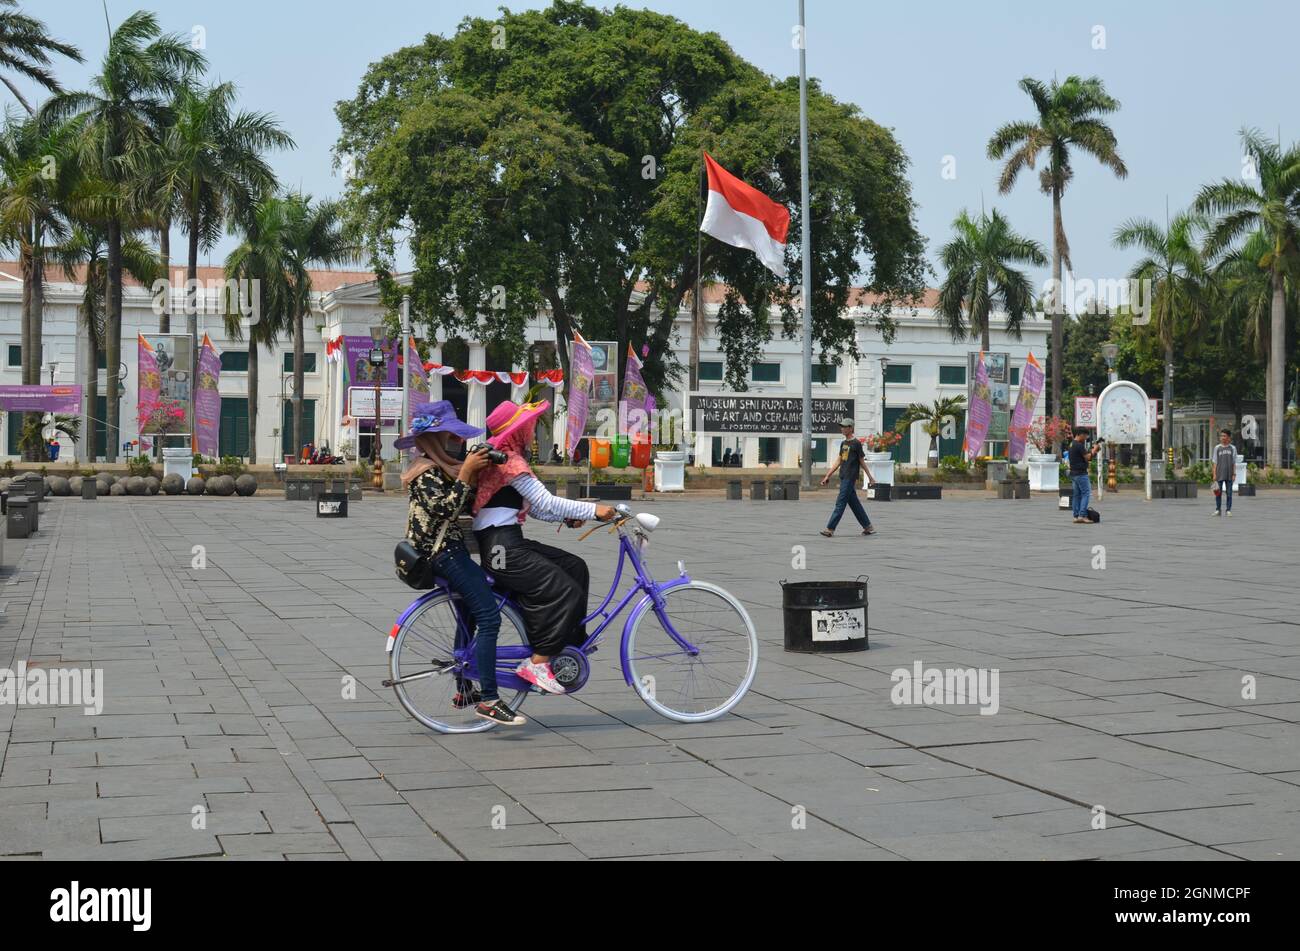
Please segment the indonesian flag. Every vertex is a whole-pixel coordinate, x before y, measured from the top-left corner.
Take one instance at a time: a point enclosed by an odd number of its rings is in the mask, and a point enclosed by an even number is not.
[[[790,217],[789,210],[727,172],[706,152],[704,156],[708,179],[708,202],[700,230],[728,244],[753,251],[764,265],[783,280],[787,273],[783,260]]]

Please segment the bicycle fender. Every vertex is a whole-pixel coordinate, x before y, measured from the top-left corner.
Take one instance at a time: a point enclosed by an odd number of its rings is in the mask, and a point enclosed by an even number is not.
[[[624,624],[620,645],[620,661],[625,682],[629,687],[634,685],[630,668],[628,649],[631,631],[642,614],[653,606],[654,600],[650,594],[646,594],[634,607]],[[666,591],[679,586],[691,583],[692,579],[684,575],[658,586],[658,590]]]

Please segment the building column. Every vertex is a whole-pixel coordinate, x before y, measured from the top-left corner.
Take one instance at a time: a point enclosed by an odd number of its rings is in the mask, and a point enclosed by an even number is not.
[[[472,426],[479,428],[486,428],[486,387],[470,381],[467,385],[467,422]],[[486,347],[480,342],[471,342],[469,346],[469,365],[468,369],[481,370],[485,369]]]
[[[431,372],[428,377],[429,384],[430,400],[435,402],[443,399],[443,377],[439,374]],[[429,348],[429,361],[438,364],[442,364],[442,348],[440,344],[435,344],[431,342]]]
[[[742,467],[751,469],[759,467],[759,438],[746,436],[742,441]]]

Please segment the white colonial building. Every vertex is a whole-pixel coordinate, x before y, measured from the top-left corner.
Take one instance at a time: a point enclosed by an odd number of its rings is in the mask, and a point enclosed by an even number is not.
[[[879,432],[882,422],[891,429],[908,404],[967,394],[967,355],[978,343],[954,343],[933,315],[934,293],[930,291],[915,312],[897,311],[898,333],[887,347],[866,322],[870,301],[865,299],[844,315],[857,323],[857,347],[864,358],[837,366],[815,366],[814,397],[852,400],[858,434]],[[342,335],[368,337],[385,317],[372,273],[352,271],[315,271],[311,315],[307,321],[304,369],[304,440],[366,457],[373,423],[349,417],[343,362],[326,361],[326,344]],[[246,342],[228,337],[218,301],[224,278],[219,268],[199,268],[199,282],[206,290],[198,317],[200,340],[206,332],[221,355],[220,455],[249,456],[248,358]],[[83,384],[92,355],[77,314],[83,287],[48,269],[43,326],[42,383]],[[270,352],[262,351],[258,359],[257,462],[269,463],[301,449],[292,445],[292,338],[285,334]],[[124,293],[120,443],[136,441],[137,360],[136,335],[159,330],[154,296],[149,288],[129,284]],[[554,329],[544,311],[527,328],[531,366],[501,365],[489,347],[476,340],[432,341],[429,360],[466,370],[519,371],[554,366]],[[740,455],[743,466],[797,467],[800,449],[797,433],[693,436],[690,446],[699,465],[718,464],[728,449]],[[779,316],[773,315],[773,339],[747,373],[748,395],[798,397],[802,394],[801,343],[780,337]],[[0,385],[21,383],[21,271],[13,262],[0,264]],[[432,397],[451,399],[466,420],[481,427],[489,408],[504,398],[518,399],[524,390],[507,382],[463,383],[450,376],[432,376]],[[1044,359],[1049,324],[1040,314],[1024,323],[1022,340],[1012,340],[996,318],[991,350],[1010,354],[1011,400],[1029,352]],[[724,392],[724,366],[713,322],[722,295],[715,289],[704,293],[708,329],[701,343],[700,393]],[[97,404],[84,406],[84,426],[95,425],[102,454],[107,374],[101,353]],[[894,453],[899,461],[925,465],[928,443],[918,424]],[[566,418],[562,397],[539,435],[539,443],[562,443]],[[20,414],[2,414],[4,455],[16,459]],[[689,357],[690,314],[686,311],[676,321],[674,349],[683,365]],[[814,466],[823,467],[839,436],[818,435],[814,450]],[[963,431],[959,420],[954,434],[941,442],[941,455],[959,454]],[[668,394],[666,409],[684,410],[687,393]],[[64,437],[60,461],[82,456]],[[393,428],[381,428],[381,447],[390,456]],[[173,307],[172,331],[184,331],[185,315]],[[138,444],[119,446],[119,458],[138,452]],[[881,356],[889,359],[882,377]]]

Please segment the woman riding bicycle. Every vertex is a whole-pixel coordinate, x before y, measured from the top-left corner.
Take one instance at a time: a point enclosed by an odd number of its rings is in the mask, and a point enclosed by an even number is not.
[[[507,461],[485,472],[476,491],[473,526],[480,549],[480,560],[491,570],[497,587],[513,593],[523,615],[533,655],[518,666],[517,676],[549,693],[565,693],[550,667],[550,659],[568,644],[579,645],[586,639],[582,623],[587,611],[589,572],[584,560],[565,551],[524,538],[521,523],[528,517],[574,525],[592,517],[606,522],[617,515],[612,507],[556,497],[534,476],[524,456],[539,417],[549,406],[548,400],[520,405],[507,400],[496,407],[486,420],[490,433],[489,444],[507,454]]]
[[[477,692],[469,680],[461,681],[452,705],[460,709],[475,703],[475,716],[506,725],[521,725],[527,721],[498,697],[495,662],[500,619],[498,604],[487,583],[484,571],[469,555],[457,520],[483,470],[490,465],[485,447],[468,454],[462,463],[453,456],[451,442],[481,435],[484,431],[459,420],[450,401],[417,404],[411,430],[395,442],[395,448],[416,450],[400,479],[409,492],[407,539],[430,559],[434,572],[445,581],[446,587],[459,596],[475,624],[475,645],[480,684]]]

